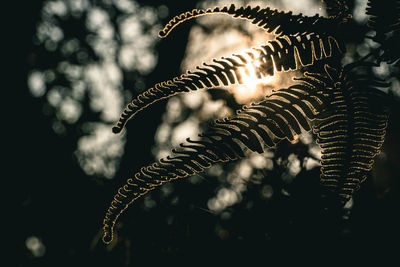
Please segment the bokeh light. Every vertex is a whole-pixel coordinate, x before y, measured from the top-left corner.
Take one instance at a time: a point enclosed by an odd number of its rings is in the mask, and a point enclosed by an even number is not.
[[[154,48],[158,41],[157,34],[160,27],[159,18],[167,15],[168,11],[165,6],[154,7],[146,6],[130,0],[100,1],[76,0],[59,0],[55,1],[44,1],[40,20],[38,24],[34,41],[37,46],[43,46],[54,62],[52,66],[36,68],[30,72],[27,81],[32,97],[46,97],[48,102],[47,115],[54,115],[53,130],[62,137],[68,135],[68,129],[75,128],[83,134],[77,141],[76,157],[83,170],[89,175],[100,177],[113,178],[118,168],[120,160],[124,153],[125,135],[113,136],[105,131],[118,119],[119,114],[131,95],[130,90],[141,83],[136,90],[144,90],[143,78],[153,70],[157,62],[157,53]],[[134,76],[135,83],[127,82],[126,75]],[[65,24],[66,19],[74,23]],[[90,112],[95,115],[88,119]],[[124,88],[128,83],[132,88]],[[112,143],[112,148],[104,148]]]

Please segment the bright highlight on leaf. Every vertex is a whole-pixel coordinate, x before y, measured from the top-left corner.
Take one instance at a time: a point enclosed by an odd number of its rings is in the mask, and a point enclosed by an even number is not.
[[[244,86],[241,86],[235,89],[239,97],[242,96],[247,96],[247,97],[255,94],[258,86],[261,86],[270,83],[274,80],[274,76],[266,75],[268,76],[266,76],[259,71],[261,64],[259,60],[257,60],[252,63],[248,64],[247,63],[244,67],[240,67],[239,70],[240,73],[243,81]]]

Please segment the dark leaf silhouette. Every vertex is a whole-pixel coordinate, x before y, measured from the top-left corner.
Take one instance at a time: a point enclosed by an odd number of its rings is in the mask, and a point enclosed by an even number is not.
[[[346,3],[346,0],[323,0],[322,3],[323,1],[326,5],[326,9],[329,16],[335,18],[340,18],[343,20],[345,20],[351,18],[350,10],[349,9]]]
[[[375,30],[378,35],[382,35],[392,31],[396,31],[400,30],[400,1],[396,0],[387,0],[383,6],[380,0],[368,0],[367,14],[370,15],[367,25],[374,30]]]
[[[274,34],[278,36],[287,35],[296,35],[314,32],[319,33],[319,29],[323,29],[324,34],[332,32],[336,29],[339,17],[326,18],[319,15],[318,14],[312,17],[305,16],[301,14],[293,15],[292,12],[286,12],[275,9],[272,9],[268,7],[263,9],[258,6],[254,7],[249,6],[237,8],[233,4],[228,7],[216,7],[213,9],[201,10],[203,9],[194,9],[176,16],[160,31],[159,36],[163,38],[169,35],[174,28],[180,24],[186,21],[200,16],[212,14],[223,14],[231,16],[235,18],[245,19],[258,26],[264,29],[269,33],[274,32]]]
[[[236,18],[246,19],[270,32],[275,32],[276,38],[264,45],[231,56],[214,59],[212,63],[204,63],[195,70],[156,85],[134,98],[126,107],[113,129],[114,133],[120,132],[130,118],[153,103],[177,94],[194,90],[236,84],[246,84],[243,77],[251,68],[260,77],[273,75],[277,72],[306,69],[302,77],[297,78],[294,85],[274,91],[263,100],[243,107],[235,116],[215,121],[207,131],[194,140],[189,138],[169,156],[142,168],[119,189],[107,211],[104,221],[104,243],[110,243],[113,238],[113,228],[119,216],[134,201],[162,184],[180,178],[188,177],[201,172],[217,163],[233,161],[245,156],[246,150],[261,153],[267,148],[276,146],[283,138],[292,141],[303,132],[312,131],[322,152],[320,181],[323,188],[324,207],[328,209],[344,205],[355,193],[366,178],[383,143],[388,119],[387,96],[381,89],[390,86],[386,82],[358,72],[359,68],[377,66],[382,59],[392,64],[398,57],[394,44],[398,38],[398,1],[389,1],[394,13],[388,19],[376,1],[369,1],[368,13],[372,16],[367,25],[377,32],[374,40],[381,44],[383,54],[373,53],[375,62],[366,62],[367,57],[342,67],[340,63],[345,50],[341,36],[345,24],[351,19],[348,8],[342,0],[327,0],[329,17],[325,18],[318,15],[311,17],[265,8],[247,6],[238,9],[234,6],[204,10],[195,9],[174,17],[159,34],[164,38],[180,23],[199,16],[210,14],[226,14]],[[384,35],[392,31],[392,37]]]
[[[330,80],[326,85],[330,90],[332,98],[329,104],[329,114],[314,126],[313,132],[317,134],[317,143],[321,148],[322,152],[321,163],[321,182],[326,190],[325,194],[331,198],[339,197],[343,203],[350,199],[354,192],[359,189],[360,185],[366,178],[367,174],[372,168],[374,158],[379,152],[384,140],[388,117],[387,108],[385,105],[385,99],[386,95],[376,88],[363,83],[363,77],[353,77],[340,70],[333,69],[326,65],[325,68]],[[377,82],[377,85],[384,86],[388,86],[387,84]]]
[[[262,76],[273,76],[275,69],[277,72],[293,70],[312,65],[317,60],[339,57],[344,51],[344,46],[339,43],[334,37],[325,35],[309,34],[305,34],[297,36],[292,36],[278,37],[276,40],[270,41],[265,45],[254,48],[244,53],[234,54],[230,57],[223,57],[217,60],[215,58],[212,63],[205,63],[201,66],[198,66],[196,71],[192,71],[167,81],[156,84],[155,86],[140,94],[127,105],[119,120],[113,129],[114,133],[119,133],[123,128],[129,119],[153,103],[162,99],[168,98],[182,92],[206,88],[213,88],[218,86],[234,84],[244,84],[242,77],[245,72],[249,72],[247,68],[248,64],[255,66],[257,75]]]
[[[246,106],[234,117],[215,121],[210,131],[200,135],[201,139],[197,141],[187,139],[187,143],[181,145],[181,149],[173,151],[175,155],[145,167],[135,174],[133,178],[128,179],[126,184],[119,189],[112,202],[104,221],[104,229],[105,233],[103,240],[107,243],[111,242],[113,228],[117,218],[133,201],[158,186],[177,178],[184,178],[203,171],[214,163],[232,161],[244,156],[244,149],[247,148],[255,152],[262,153],[265,147],[272,147],[282,139],[294,140],[294,136],[301,133],[302,129],[310,131],[310,121],[318,118],[325,111],[324,103],[328,101],[329,96],[323,80],[311,75],[303,79],[302,83],[274,92],[263,101]]]

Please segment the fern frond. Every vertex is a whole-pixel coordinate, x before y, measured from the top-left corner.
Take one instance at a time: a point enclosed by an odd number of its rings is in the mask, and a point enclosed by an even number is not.
[[[254,69],[257,77],[272,75],[277,72],[294,70],[311,65],[317,60],[339,57],[343,54],[344,48],[334,37],[325,35],[309,34],[304,35],[278,37],[276,40],[270,41],[265,45],[253,48],[243,53],[234,54],[230,57],[223,57],[217,60],[215,58],[212,63],[205,63],[201,66],[196,67],[196,71],[190,71],[180,76],[164,82],[158,83],[153,87],[140,94],[129,103],[122,113],[119,120],[113,128],[113,133],[120,133],[128,120],[150,105],[162,99],[168,98],[180,93],[206,88],[214,88],[220,86],[227,86],[231,84],[244,84],[244,77],[249,68]]]
[[[232,161],[244,157],[245,148],[255,152],[262,153],[265,147],[273,147],[282,139],[294,140],[294,135],[312,129],[317,136],[317,143],[321,148],[321,182],[327,199],[338,199],[343,203],[349,199],[359,187],[372,167],[375,157],[379,152],[384,140],[388,116],[385,106],[385,95],[377,87],[387,87],[386,83],[380,80],[367,83],[367,78],[349,73],[325,65],[325,73],[304,73],[304,77],[297,79],[300,83],[274,92],[262,101],[245,106],[234,117],[216,121],[205,134],[200,135],[200,140],[188,140],[179,149],[173,150],[174,156],[168,157],[141,169],[118,190],[105,216],[103,242],[110,243],[113,237],[113,229],[116,221],[121,214],[131,203],[156,187],[175,179],[187,177],[200,172],[216,163]]]
[[[151,165],[144,167],[131,178],[127,180],[126,184],[119,189],[107,211],[103,224],[104,234],[103,239],[104,243],[110,243],[113,237],[113,229],[116,221],[122,212],[137,199],[158,186],[175,179],[188,177],[200,172],[216,163],[236,160],[244,156],[245,149],[249,149],[254,152],[262,153],[265,147],[272,147],[283,139],[294,140],[294,135],[300,134],[303,130],[307,131],[311,130],[310,121],[322,116],[319,112],[324,112],[326,108],[325,103],[330,102],[328,93],[324,86],[324,82],[317,77],[309,77],[303,78],[299,84],[274,92],[264,100],[244,107],[237,115],[229,119],[217,120],[205,134],[199,135],[201,139],[198,141],[187,139],[187,143],[181,144],[180,149],[173,150],[174,156],[165,158]]]
[[[362,182],[366,179],[367,173],[371,170],[375,157],[379,152],[384,139],[388,116],[385,106],[385,94],[379,90],[374,86],[386,86],[387,84],[377,81],[375,83],[367,83],[362,79],[350,74],[346,74],[341,70],[337,70],[326,65],[325,70],[330,78],[330,82],[325,85],[331,90],[332,100],[329,104],[330,106],[328,115],[323,118],[317,118],[317,123],[313,126],[313,130],[317,135],[317,143],[321,148],[322,153],[321,162],[321,182],[325,191],[324,195],[331,199],[338,199],[343,203],[350,199],[356,190],[358,190]]]
[[[258,26],[270,33],[274,31],[277,36],[288,35],[295,35],[314,32],[319,33],[323,29],[324,33],[331,33],[334,31],[336,23],[332,18],[325,18],[318,15],[318,14],[312,17],[304,16],[302,14],[294,15],[290,12],[286,12],[275,9],[270,9],[269,7],[261,9],[259,6],[253,7],[249,6],[245,7],[236,8],[234,4],[229,5],[231,6],[217,7],[210,9],[194,9],[176,16],[167,23],[163,29],[159,32],[159,36],[163,38],[167,37],[174,28],[185,21],[202,16],[212,14],[223,14],[231,16],[235,18],[245,19]]]

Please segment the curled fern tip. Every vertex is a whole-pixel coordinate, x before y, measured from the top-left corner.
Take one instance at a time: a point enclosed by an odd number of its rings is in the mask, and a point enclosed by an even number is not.
[[[122,130],[122,128],[117,126],[115,126],[112,128],[112,132],[115,134],[117,134],[121,132]]]
[[[103,243],[105,243],[107,245],[111,243],[113,238],[112,239],[112,235],[105,233],[104,234],[102,238]]]
[[[161,38],[166,38],[168,34],[169,33],[163,30],[160,30],[158,34],[158,37]]]

